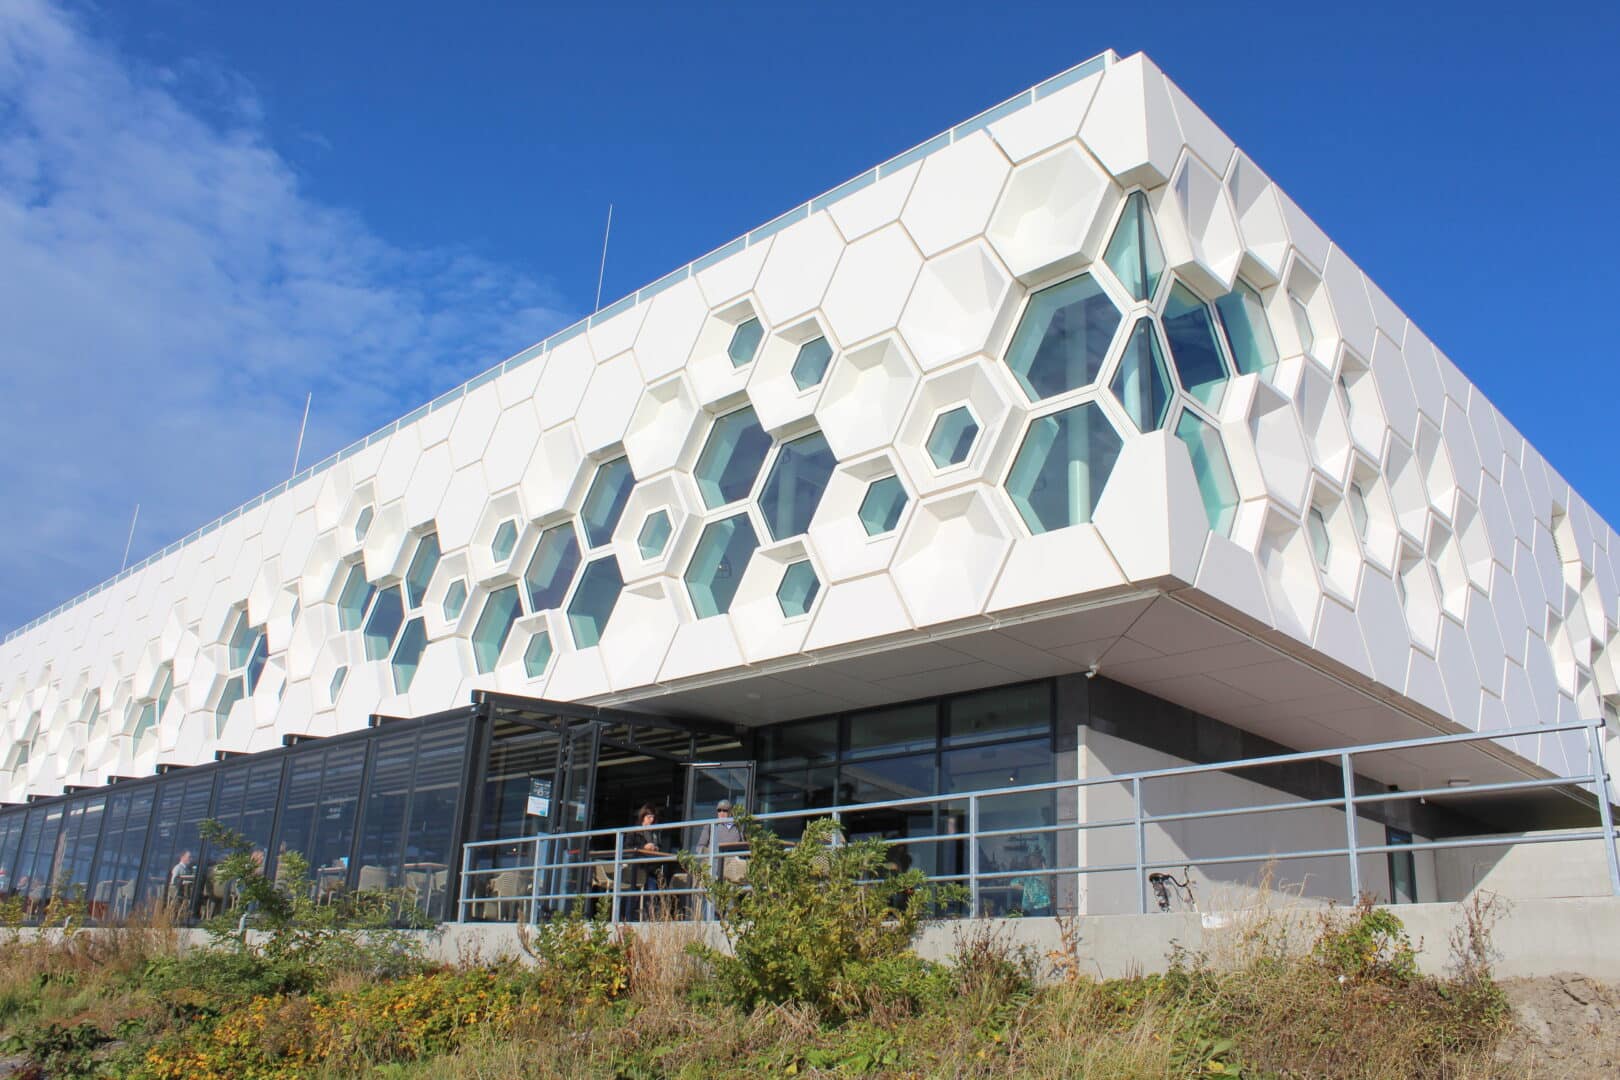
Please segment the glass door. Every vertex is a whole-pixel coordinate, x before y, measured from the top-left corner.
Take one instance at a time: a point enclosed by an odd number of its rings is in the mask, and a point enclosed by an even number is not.
[[[551,834],[574,834],[592,828],[594,784],[598,756],[600,724],[586,720],[564,730],[559,737],[555,773],[549,782],[537,782],[536,787],[544,787],[546,816],[544,832]],[[590,871],[583,865],[588,859],[588,842],[584,837],[541,842],[541,863],[554,865],[541,873],[536,895],[553,897],[537,902],[536,916],[543,912],[560,913],[569,906],[568,896],[584,896],[590,887]]]
[[[755,762],[751,761],[730,762],[696,762],[688,765],[685,815],[689,821],[715,818],[717,805],[723,800],[730,802],[734,812],[747,809],[751,806],[754,789]],[[694,827],[682,841],[686,850],[700,851],[703,827]]]

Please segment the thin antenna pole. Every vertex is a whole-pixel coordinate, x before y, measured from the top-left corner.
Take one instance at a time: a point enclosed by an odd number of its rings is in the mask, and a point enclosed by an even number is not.
[[[301,450],[305,435],[312,397],[312,391],[306,395],[306,405],[304,410],[297,441],[291,475],[297,476],[301,455]]]
[[[604,239],[599,270],[599,276],[593,312],[600,310],[601,293],[605,271],[605,264],[608,248],[614,204],[610,203],[607,216],[607,221],[604,233]]]
[[[138,519],[140,504],[136,503],[126,543],[120,568],[120,573],[127,567],[128,559],[132,544],[133,536]]]

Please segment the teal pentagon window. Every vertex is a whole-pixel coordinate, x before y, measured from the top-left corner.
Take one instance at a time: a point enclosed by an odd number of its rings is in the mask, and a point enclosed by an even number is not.
[[[668,512],[662,508],[646,516],[638,533],[637,541],[638,551],[643,559],[651,560],[663,554],[672,532],[672,528]]]
[[[937,417],[925,445],[929,456],[937,468],[947,468],[961,463],[967,459],[979,432],[979,424],[966,406],[957,406],[942,413]]]
[[[1172,288],[1162,317],[1171,357],[1182,387],[1196,399],[1212,409],[1217,409],[1229,374],[1218,343],[1208,306],[1178,281]]]
[[[1216,309],[1236,367],[1240,374],[1258,374],[1267,379],[1278,362],[1278,352],[1260,295],[1251,287],[1239,279],[1233,291],[1216,301]]]
[[[245,666],[256,645],[256,633],[249,623],[245,611],[238,614],[228,643],[229,665],[233,670]]]
[[[1156,331],[1151,319],[1145,317],[1138,320],[1129,337],[1117,371],[1111,385],[1112,392],[1136,427],[1143,432],[1158,430],[1165,423],[1172,398],[1173,391]]]
[[[541,677],[548,667],[553,651],[548,632],[540,631],[531,636],[524,653],[524,666],[527,677],[533,679]]]
[[[737,326],[734,331],[727,352],[733,366],[740,368],[753,361],[758,351],[764,335],[763,327],[757,318],[750,318]]]
[[[1300,338],[1303,349],[1307,354],[1314,351],[1315,337],[1308,309],[1304,301],[1290,292],[1287,298],[1293,315],[1296,330]]]
[[[1122,314],[1092,275],[1083,275],[1033,293],[1016,329],[1007,354],[1007,363],[1030,400],[1035,402],[1091,384],[1097,380]]]
[[[350,570],[340,593],[338,601],[338,613],[340,629],[346,631],[358,628],[363,620],[365,611],[375,591],[373,586],[367,581],[362,566],[357,563]]]
[[[268,660],[268,643],[266,635],[260,630],[244,671],[247,692],[251,694],[255,691]]]
[[[824,378],[832,356],[832,347],[825,337],[816,337],[800,346],[791,369],[791,374],[797,388],[802,391],[820,384]]]
[[[760,426],[753,408],[747,407],[716,418],[694,469],[694,477],[706,506],[713,509],[745,498],[756,480],[770,446],[771,439]]]
[[[445,620],[453,622],[459,618],[464,608],[468,593],[465,581],[461,579],[456,579],[447,587],[442,607]]]
[[[1366,541],[1369,522],[1366,495],[1359,481],[1355,481],[1350,484],[1346,492],[1346,501],[1348,505],[1354,527],[1358,536]]]
[[[166,711],[173,692],[173,676],[172,665],[166,663],[163,667],[164,676],[157,694],[156,701],[157,711],[160,716]]]
[[[355,540],[364,542],[374,519],[374,512],[372,507],[368,505],[362,509],[357,517],[354,528]]]
[[[623,580],[616,557],[609,556],[595,561],[587,565],[581,575],[578,587],[568,607],[568,622],[577,647],[587,648],[598,644],[623,588]]]
[[[381,660],[389,654],[404,618],[404,610],[399,587],[393,586],[379,591],[363,631],[365,653],[367,660]]]
[[[1195,476],[1211,529],[1224,535],[1229,534],[1238,502],[1236,486],[1221,438],[1214,426],[1188,409],[1183,409],[1174,434],[1189,448]]]
[[[530,610],[535,612],[560,607],[572,583],[580,562],[580,550],[573,525],[565,522],[543,532],[525,572],[524,581],[530,602]]]
[[[222,731],[235,705],[245,697],[243,681],[240,677],[233,677],[226,682],[215,710],[216,736]],[[136,743],[156,722],[156,710],[149,704],[142,709],[141,720],[137,724],[135,735]]]
[[[892,531],[897,525],[908,500],[908,495],[898,476],[892,475],[874,481],[869,485],[858,510],[858,514],[863,527],[868,536],[877,536]]]
[[[600,547],[610,541],[635,482],[628,459],[621,456],[600,466],[586,495],[580,516],[589,548]]]
[[[1136,192],[1127,198],[1124,210],[1104,255],[1105,262],[1135,300],[1145,302],[1153,298],[1164,269],[1164,259],[1150,207],[1143,192]]]
[[[1332,545],[1326,520],[1322,510],[1313,506],[1307,514],[1306,530],[1315,561],[1320,568],[1326,569],[1330,558]]]
[[[780,609],[786,618],[795,618],[809,614],[820,588],[820,583],[812,565],[807,559],[791,563],[785,570],[776,594]]]
[[[334,672],[329,684],[329,697],[332,703],[335,703],[346,680],[349,668],[345,665],[340,665]]]
[[[487,599],[472,632],[471,640],[476,670],[480,673],[487,673],[493,670],[510,635],[513,625],[522,613],[517,586],[505,587],[492,592]]]
[[[505,520],[498,525],[491,543],[491,555],[496,563],[504,563],[510,558],[516,546],[517,534],[517,527],[514,520]]]
[[[409,690],[420,664],[421,658],[427,644],[427,637],[424,620],[420,617],[409,620],[401,634],[391,662],[392,681],[396,692],[404,693]]]
[[[429,533],[420,539],[406,574],[405,581],[408,606],[412,608],[419,607],[423,602],[440,558],[440,546],[436,533]]]
[[[781,540],[807,531],[837,463],[836,458],[822,433],[815,432],[784,444],[778,452],[761,494],[759,504],[768,531],[774,540]]]
[[[702,619],[728,612],[746,567],[758,544],[756,534],[746,514],[739,515],[710,523],[700,536],[684,578],[697,618]]]
[[[1091,521],[1123,442],[1099,405],[1088,403],[1032,420],[1006,481],[1006,490],[1031,533],[1039,534]]]

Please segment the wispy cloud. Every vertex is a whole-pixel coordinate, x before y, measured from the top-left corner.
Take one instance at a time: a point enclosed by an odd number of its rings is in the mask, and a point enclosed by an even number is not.
[[[117,570],[133,504],[142,506],[133,558],[167,542],[285,476],[306,391],[315,392],[309,453],[326,453],[563,324],[563,304],[546,281],[464,251],[407,249],[372,231],[356,211],[321,204],[302,192],[294,170],[267,138],[258,96],[241,76],[206,64],[154,70],[119,54],[72,14],[43,0],[9,0],[0,7],[0,629],[22,622]]]

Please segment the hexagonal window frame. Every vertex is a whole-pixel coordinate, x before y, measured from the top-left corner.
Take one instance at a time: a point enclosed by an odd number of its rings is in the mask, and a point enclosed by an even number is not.
[[[674,531],[668,507],[659,507],[645,515],[636,535],[636,550],[644,561],[652,561],[662,557],[667,550]]]
[[[1012,504],[1019,520],[1029,535],[1036,536],[1091,523],[1124,446],[1125,435],[1098,397],[1094,396],[1031,418],[1025,427],[1005,476],[999,486]],[[1090,479],[1094,453],[1100,449],[1105,460],[1100,483],[1090,484],[1089,496],[1076,514],[1072,505],[1062,519],[1047,520],[1047,515],[1033,499],[1033,493],[1045,484],[1049,465],[1066,425],[1089,412],[1088,424],[1099,421],[1102,426],[1088,431],[1085,449],[1088,483]],[[1039,450],[1034,441],[1038,438],[1047,440],[1045,451]],[[1026,478],[1028,490],[1018,490]],[[1039,454],[1038,458],[1026,458],[1026,454]],[[1097,440],[1101,436],[1105,445],[1099,447]]]
[[[1109,358],[1113,355],[1123,327],[1131,322],[1106,278],[1087,270],[1031,291],[1018,315],[1003,355],[1003,361],[1029,403],[1038,405],[1096,385],[1102,380]],[[1059,314],[1079,305],[1089,305],[1101,298],[1113,315],[1113,322],[1099,351],[1094,348],[1089,322],[1083,329],[1087,332],[1081,343],[1084,380],[1074,381],[1077,373],[1070,369],[1066,350],[1058,346],[1053,360],[1065,366],[1036,376],[1036,370],[1052,337],[1051,328]],[[1031,318],[1041,318],[1040,306],[1059,299],[1061,291],[1078,289],[1088,283],[1094,293],[1064,301],[1047,313],[1038,340],[1032,340]]]
[[[808,558],[799,558],[788,564],[784,569],[774,594],[783,618],[790,621],[809,617],[813,613],[815,603],[821,591],[822,585],[819,575]]]
[[[700,620],[728,614],[743,576],[759,547],[759,540],[750,515],[745,511],[708,521],[699,535],[682,576],[682,580],[696,617]],[[729,584],[716,591],[712,580],[707,584],[696,584],[693,574],[698,571],[700,558],[710,561],[716,581],[722,574]],[[746,529],[749,542],[745,544],[747,551],[740,566],[728,567],[725,560],[741,553],[732,541],[738,534],[738,527]],[[711,534],[724,527],[731,527],[721,551],[708,553],[705,548]]]
[[[756,410],[750,403],[715,416],[709,427],[698,455],[690,471],[705,509],[720,510],[747,499],[757,486],[772,448],[772,439],[759,422]],[[745,449],[749,457],[741,459],[747,475],[746,485],[740,484],[741,476],[733,474],[733,467]],[[728,449],[717,438],[728,437],[731,427],[737,427]],[[712,473],[718,464],[718,476],[705,475],[706,468]],[[748,469],[748,461],[756,456],[758,460]]]
[[[904,482],[896,472],[869,481],[857,510],[857,517],[867,537],[874,540],[890,536],[898,529],[907,508],[913,500],[912,494],[908,491]],[[872,523],[867,516],[867,505],[878,485],[891,482],[898,493],[898,499],[892,501],[879,521],[892,519],[886,526],[876,531],[872,527]]]
[[[762,470],[764,478],[759,487],[755,505],[771,542],[778,542],[807,533],[839,463],[823,432],[815,428],[784,439],[777,444],[769,458],[769,468]],[[774,512],[767,506],[776,485],[790,483],[786,471],[794,461],[799,462],[799,475],[791,479],[800,485],[787,512]],[[814,492],[808,510],[800,507],[799,492]]]
[[[928,427],[928,434],[923,441],[923,452],[936,473],[941,474],[968,466],[971,462],[982,437],[986,434],[982,420],[970,402],[964,400],[942,407],[932,414]],[[947,417],[958,413],[965,414],[969,427],[962,428],[955,434],[949,460],[942,463],[935,446],[935,441],[941,437],[942,425]],[[965,446],[962,441],[965,432],[966,436]]]
[[[599,645],[623,592],[624,578],[616,557],[610,554],[589,561],[580,568],[573,592],[569,599],[565,613],[570,633],[576,648],[583,649]],[[611,598],[604,603],[595,596],[586,596],[586,589],[595,584],[594,572],[600,578],[599,568],[610,568],[614,582]],[[581,610],[588,602],[592,610]]]

